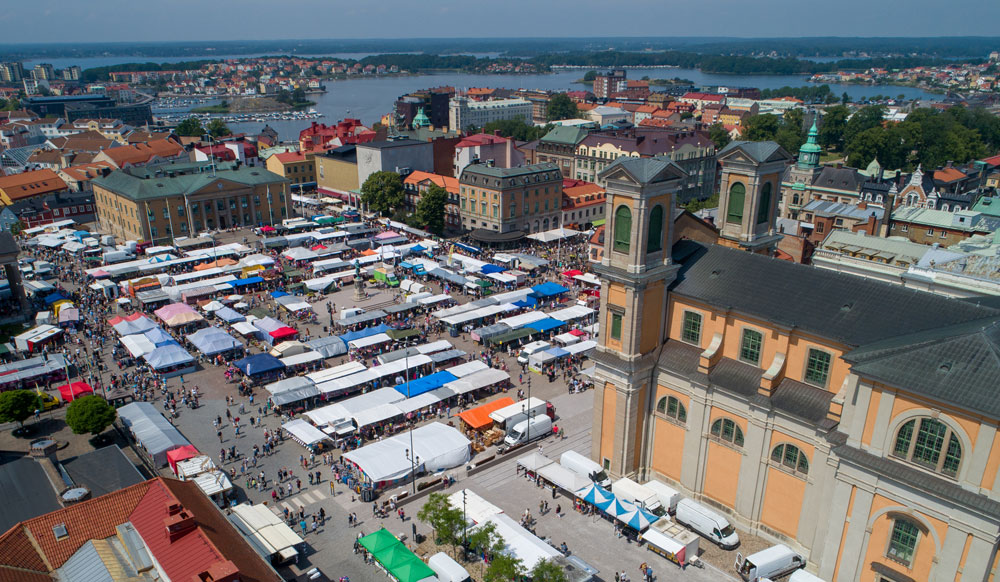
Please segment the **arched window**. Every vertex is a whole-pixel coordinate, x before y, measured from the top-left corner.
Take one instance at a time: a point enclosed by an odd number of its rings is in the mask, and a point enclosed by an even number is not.
[[[957,434],[946,424],[933,418],[922,418],[911,420],[903,424],[897,432],[892,454],[897,457],[950,477],[957,477],[962,455],[962,446]]]
[[[737,182],[732,185],[729,192],[729,196],[727,208],[726,222],[738,224],[742,222],[746,191],[746,187],[741,183]]]
[[[653,252],[662,250],[663,226],[664,213],[662,205],[656,205],[650,213],[649,220],[649,225],[647,235],[647,252]]]
[[[628,253],[630,248],[631,226],[631,211],[626,205],[622,205],[617,208],[615,214],[614,235],[613,250],[619,252]]]
[[[949,211],[949,205],[947,204],[943,204],[941,208],[941,210],[946,211],[946,212]]]
[[[721,440],[732,443],[734,446],[742,447],[744,443],[744,437],[741,429],[732,419],[725,418],[715,420],[711,427],[711,435]]]
[[[771,461],[776,464],[795,473],[803,475],[807,475],[809,470],[809,462],[807,456],[797,446],[790,444],[782,444],[777,446],[772,450]]]
[[[772,186],[770,182],[764,184],[758,206],[756,220],[756,224],[768,222],[770,218],[770,211],[772,196]]]
[[[897,517],[894,521],[888,547],[886,553],[887,557],[908,567],[912,562],[918,540],[921,530],[919,526],[909,519],[901,517]]]
[[[796,205],[800,205],[800,195],[796,194],[794,194],[793,197],[793,204]]]
[[[677,420],[682,423],[686,422],[686,410],[682,403],[675,397],[671,396],[667,397],[665,396],[659,400],[656,408],[657,412],[666,416]]]

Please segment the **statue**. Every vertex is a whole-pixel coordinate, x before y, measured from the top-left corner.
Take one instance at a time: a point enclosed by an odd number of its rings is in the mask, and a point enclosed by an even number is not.
[[[354,285],[355,289],[354,300],[360,302],[367,298],[364,289],[364,282],[361,273],[361,266],[359,261],[355,258],[354,265],[355,270]]]

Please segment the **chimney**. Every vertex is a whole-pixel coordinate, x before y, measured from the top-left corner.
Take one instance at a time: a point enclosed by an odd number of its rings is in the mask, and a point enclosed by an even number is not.
[[[500,131],[501,130],[497,129],[495,130],[494,131],[494,136],[499,137],[500,137]]]
[[[168,512],[169,516],[164,519],[164,525],[167,531],[168,537],[171,543],[179,539],[196,526],[195,521],[193,516],[179,504],[175,503],[168,506]]]
[[[229,560],[214,562],[208,569],[193,576],[191,582],[239,582],[240,578],[240,572],[234,563]]]

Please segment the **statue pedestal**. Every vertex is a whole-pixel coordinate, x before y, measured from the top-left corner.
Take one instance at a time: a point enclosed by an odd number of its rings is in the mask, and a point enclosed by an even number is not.
[[[354,284],[355,293],[354,294],[354,300],[359,302],[366,299],[366,295],[364,289],[364,282],[360,278],[356,278]]]

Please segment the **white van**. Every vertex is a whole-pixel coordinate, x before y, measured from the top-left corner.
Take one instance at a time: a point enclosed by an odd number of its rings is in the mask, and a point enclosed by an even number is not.
[[[537,341],[525,345],[517,357],[517,362],[523,365],[528,364],[530,356],[536,353],[551,347],[550,343],[546,341]]]
[[[603,487],[607,488],[611,487],[611,480],[600,465],[596,462],[585,456],[575,451],[570,450],[563,453],[560,458],[560,464],[566,468],[587,477],[592,481]]]
[[[628,478],[623,477],[612,484],[611,491],[617,497],[622,500],[630,502],[641,507],[647,511],[659,514],[664,512],[661,504],[656,494],[651,490],[643,486]]]
[[[362,308],[345,308],[340,310],[339,315],[340,315],[339,319],[342,320],[359,315],[365,313],[365,310]]]
[[[726,518],[705,506],[690,499],[684,498],[677,503],[675,517],[677,521],[710,540],[726,550],[735,549],[739,544],[739,539],[735,530]]]
[[[471,577],[465,568],[458,563],[444,552],[439,552],[428,559],[427,564],[435,573],[440,582],[471,582]]]
[[[803,569],[800,569],[795,571],[787,578],[785,582],[826,582],[826,581],[813,574],[810,573]]]
[[[745,558],[741,554],[737,553],[735,568],[743,580],[750,582],[756,582],[761,578],[776,578],[799,569],[805,565],[805,559],[783,544],[779,544],[750,555]]]
[[[668,513],[674,514],[678,503],[682,497],[678,491],[658,481],[650,481],[642,485],[651,490],[652,490]]]
[[[504,444],[509,447],[528,443],[539,439],[549,435],[552,431],[552,419],[546,415],[542,415],[528,419],[522,420],[509,428],[507,434],[504,439]]]

